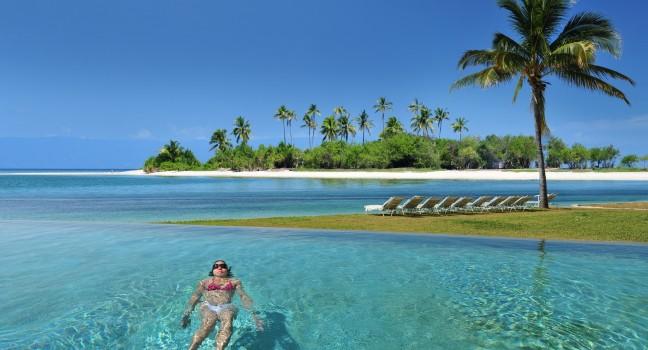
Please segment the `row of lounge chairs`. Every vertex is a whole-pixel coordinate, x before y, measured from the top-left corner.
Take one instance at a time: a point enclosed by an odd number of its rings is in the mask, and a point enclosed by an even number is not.
[[[526,210],[537,206],[537,196],[523,195],[525,196],[481,196],[475,199],[470,197],[447,196],[442,198],[438,197],[430,197],[414,196],[406,200],[404,197],[390,197],[386,202],[381,205],[368,205],[364,206],[365,214],[376,211],[384,215],[414,215],[460,213],[491,212],[496,211],[503,212],[521,210]],[[557,194],[548,194],[549,200],[553,200]]]

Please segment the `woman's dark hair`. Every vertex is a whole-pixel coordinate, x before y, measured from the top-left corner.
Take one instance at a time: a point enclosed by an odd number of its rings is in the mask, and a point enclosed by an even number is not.
[[[219,262],[225,263],[228,266],[227,271],[227,276],[225,277],[232,277],[234,276],[232,272],[232,266],[228,265],[227,264],[224,260],[219,260],[221,259],[217,260],[213,263],[211,268],[208,274],[210,276],[214,276],[213,272],[214,268],[214,265]]]

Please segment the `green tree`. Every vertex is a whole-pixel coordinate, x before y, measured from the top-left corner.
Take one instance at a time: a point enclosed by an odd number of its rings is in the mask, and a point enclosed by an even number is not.
[[[283,138],[285,144],[286,142],[286,138],[285,127],[286,121],[288,117],[288,113],[289,111],[285,105],[281,105],[277,110],[274,116],[274,118],[278,119],[282,121],[283,131]]]
[[[603,160],[603,155],[604,155],[601,148],[599,147],[594,147],[589,149],[589,158],[590,164],[592,168],[600,168]]]
[[[379,97],[376,104],[373,107],[376,113],[380,112],[382,116],[383,131],[384,133],[385,127],[385,121],[384,116],[385,112],[391,110],[392,108],[392,102],[390,102],[384,97]]]
[[[361,114],[358,116],[357,120],[359,128],[362,133],[362,143],[364,146],[365,142],[365,132],[366,130],[369,135],[370,133],[370,129],[374,126],[368,115],[364,109]]]
[[[212,135],[209,144],[213,146],[210,149],[210,151],[217,148],[219,151],[223,152],[231,147],[231,144],[227,136],[227,131],[224,129],[217,129]]]
[[[238,116],[235,120],[233,129],[232,133],[236,138],[237,143],[241,142],[242,145],[246,145],[248,140],[250,139],[251,133],[251,127],[249,121],[246,121],[242,116]]]
[[[323,141],[332,141],[336,140],[338,133],[338,125],[334,115],[330,115],[323,120],[320,128],[320,132],[323,136]]]
[[[430,110],[427,107],[423,106],[419,108],[418,113],[412,117],[410,127],[411,125],[412,130],[418,134],[422,133],[429,138],[429,135],[433,128],[434,119],[431,116]]]
[[[342,106],[338,106],[334,108],[333,112],[335,116],[336,117],[338,118],[344,115],[348,115],[348,113],[346,109]]]
[[[604,168],[610,168],[614,167],[615,160],[619,156],[620,152],[620,151],[613,146],[609,145],[601,149],[601,156],[602,162],[601,166]]]
[[[177,162],[182,155],[184,151],[179,142],[174,140],[170,140],[169,143],[164,145],[160,151],[158,156],[162,161]]]
[[[587,162],[590,157],[589,150],[583,145],[579,143],[575,143],[569,151],[566,161],[570,169],[583,169],[587,167]]]
[[[385,139],[399,134],[403,134],[405,132],[403,127],[399,120],[394,116],[392,116],[388,118],[384,131],[381,134],[381,138]]]
[[[303,118],[304,123],[301,127],[307,127],[309,131],[309,147],[313,148],[312,147],[312,138],[314,138],[314,134],[317,127],[317,123],[315,117],[321,115],[319,110],[315,104],[311,104],[308,109]],[[313,136],[311,138],[311,131]]]
[[[292,121],[296,118],[296,114],[295,111],[291,110],[288,110],[286,113],[286,124],[288,125],[290,136],[290,144],[293,145],[292,131],[291,124],[292,126]]]
[[[415,98],[412,103],[411,102],[408,106],[408,110],[415,116],[419,114],[419,112],[424,105],[419,102],[417,98]]]
[[[439,134],[438,137],[441,137],[441,130],[443,121],[448,120],[449,118],[449,113],[448,111],[442,108],[436,108],[434,111],[434,120],[437,122]]]
[[[468,131],[467,124],[467,120],[462,117],[458,117],[452,125],[453,130],[455,133],[459,133],[459,139],[461,142],[462,136],[462,132],[464,131]]]
[[[620,51],[620,37],[610,22],[605,18],[597,14],[586,12],[577,14],[569,19],[559,33],[560,26],[571,4],[571,0],[498,0],[498,5],[508,12],[511,23],[521,40],[517,41],[502,33],[496,33],[490,50],[467,50],[459,61],[459,68],[464,69],[469,66],[487,66],[483,70],[469,75],[455,82],[453,88],[477,85],[483,88],[491,87],[518,77],[513,98],[515,100],[525,81],[531,89],[531,103],[534,115],[536,151],[540,182],[540,207],[548,209],[544,155],[542,147],[542,135],[548,131],[545,115],[545,91],[548,85],[547,77],[551,75],[555,76],[571,85],[601,92],[629,103],[624,93],[603,79],[608,78],[621,79],[633,84],[633,80],[618,72],[595,64],[597,51],[605,51],[618,58]]]
[[[566,162],[564,155],[567,148],[567,146],[564,141],[557,137],[551,137],[547,145],[547,158],[546,163],[548,167],[556,168],[560,168],[562,164]]]
[[[355,126],[352,123],[347,113],[344,115],[340,116],[337,122],[338,126],[338,133],[342,139],[343,137],[346,143],[347,142],[350,134],[353,138],[355,136],[356,132]]]
[[[631,168],[639,161],[639,157],[635,154],[625,155],[621,160],[621,165],[625,167]]]

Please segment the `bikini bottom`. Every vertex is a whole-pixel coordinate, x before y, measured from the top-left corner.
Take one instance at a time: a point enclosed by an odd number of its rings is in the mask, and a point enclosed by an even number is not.
[[[233,304],[229,303],[225,304],[213,305],[206,301],[205,300],[205,304],[209,310],[217,314],[218,315],[223,311],[230,309],[234,311],[236,311],[237,307]]]

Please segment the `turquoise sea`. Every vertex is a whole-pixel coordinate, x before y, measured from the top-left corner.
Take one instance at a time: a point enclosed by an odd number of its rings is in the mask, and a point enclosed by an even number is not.
[[[255,331],[249,314],[242,309],[236,321],[230,349],[648,349],[648,245],[602,244],[419,235],[403,235],[275,229],[172,226],[152,223],[161,220],[218,217],[247,217],[361,212],[363,204],[379,203],[391,195],[535,193],[536,182],[424,181],[373,181],[171,178],[92,176],[22,176],[0,175],[0,312],[0,349],[184,349],[200,321],[196,312],[188,329],[178,327],[181,312],[198,279],[204,278],[213,260],[226,258],[255,301],[267,325],[265,333]],[[559,193],[556,204],[648,199],[648,185],[640,182],[596,182],[550,182],[550,191]],[[213,333],[201,348],[213,349]]]

